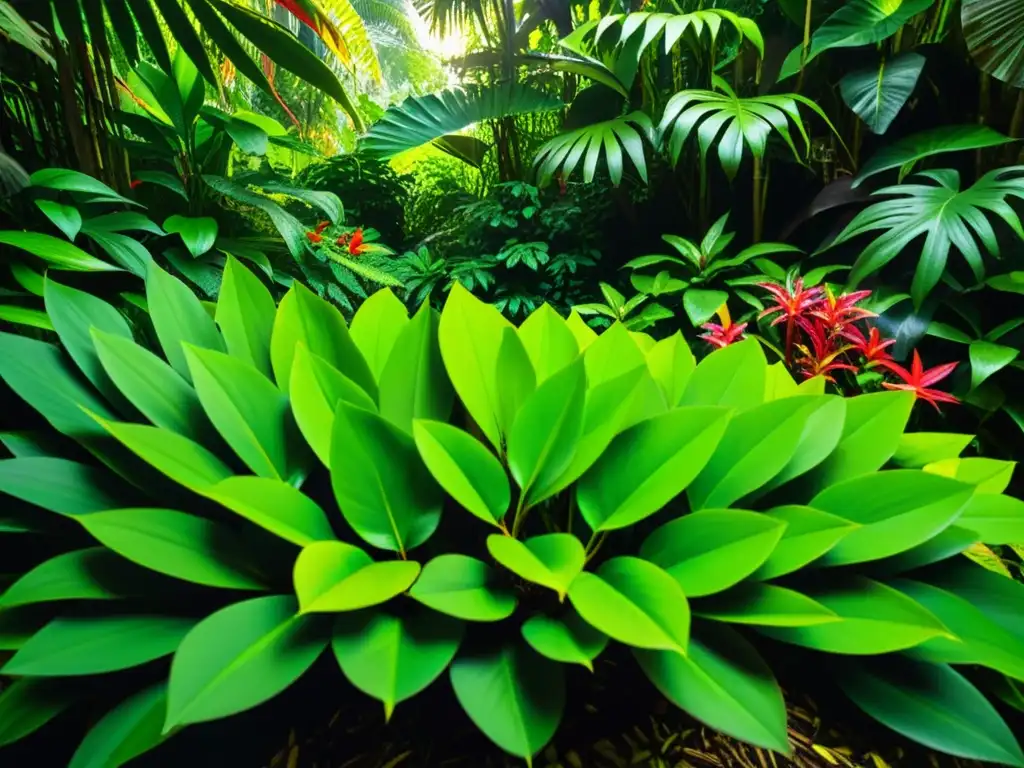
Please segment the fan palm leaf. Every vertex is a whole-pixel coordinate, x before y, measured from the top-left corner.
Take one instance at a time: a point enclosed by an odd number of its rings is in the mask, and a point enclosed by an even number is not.
[[[567,179],[582,160],[584,181],[589,183],[593,180],[599,161],[603,157],[613,184],[618,185],[621,181],[624,169],[623,154],[628,156],[646,184],[647,178],[643,136],[650,142],[653,138],[653,125],[649,117],[643,112],[635,112],[628,115],[590,125],[557,136],[545,144],[540,150],[535,161],[538,171],[539,183],[543,185],[559,170]]]
[[[838,136],[834,127],[822,110],[814,102],[798,94],[769,95],[743,98],[738,96],[722,78],[715,76],[712,83],[717,90],[688,90],[677,93],[668,102],[658,128],[659,141],[667,149],[673,163],[677,163],[686,139],[696,130],[702,163],[717,139],[718,154],[723,170],[731,180],[739,169],[745,146],[758,158],[764,157],[769,136],[774,132],[781,136],[799,163],[804,161],[791,135],[790,122],[796,128],[804,147],[805,156],[811,145],[798,105],[805,106],[821,117]]]
[[[555,110],[564,107],[561,99],[514,82],[487,88],[477,86],[460,89],[451,89],[418,97],[412,97],[388,109],[378,122],[374,124],[361,142],[362,150],[378,157],[388,158],[466,128],[475,123],[520,114]]]
[[[862,251],[853,266],[850,276],[851,287],[881,269],[898,256],[919,236],[925,236],[910,291],[915,304],[918,308],[945,272],[949,254],[953,247],[960,252],[978,281],[984,279],[985,271],[982,250],[992,257],[1000,255],[997,237],[986,213],[995,215],[1009,225],[1017,236],[1024,240],[1024,229],[1018,216],[1009,203],[1009,199],[1024,200],[1024,166],[1013,166],[995,170],[983,176],[971,187],[961,191],[959,172],[949,169],[921,172],[918,176],[930,183],[909,183],[880,189],[873,194],[884,198],[858,214],[828,247],[833,247],[865,233],[883,231],[880,235]]]

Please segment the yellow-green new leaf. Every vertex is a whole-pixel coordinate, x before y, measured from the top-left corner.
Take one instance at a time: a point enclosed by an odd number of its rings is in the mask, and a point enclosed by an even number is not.
[[[531,361],[522,341],[513,327],[506,327],[503,331],[497,358],[496,380],[500,383],[497,394],[498,398],[497,420],[503,443],[507,447],[514,423],[523,406],[537,389],[537,378]]]
[[[204,349],[223,351],[224,343],[213,319],[191,290],[180,280],[153,264],[149,268],[146,280],[146,293],[147,303],[156,334],[167,360],[177,372],[191,382],[191,374],[184,350],[185,343]]]
[[[524,639],[534,650],[550,659],[563,663],[576,663],[593,672],[592,662],[607,646],[609,638],[584,621],[575,610],[571,610],[559,620],[538,613],[522,624],[521,631]]]
[[[354,316],[349,330],[352,340],[362,353],[373,374],[379,382],[384,369],[400,334],[410,321],[405,307],[389,288],[383,288],[372,295],[360,305]]]
[[[681,402],[688,383],[696,367],[694,355],[679,331],[671,336],[657,342],[647,353],[647,364],[670,408],[678,406]]]
[[[407,590],[420,573],[420,564],[403,560],[375,562],[359,548],[339,541],[322,541],[306,545],[296,560],[293,573],[295,592],[299,600],[300,613],[315,613],[353,611],[383,603]]]
[[[437,556],[424,566],[420,576],[409,591],[410,596],[433,610],[468,621],[491,622],[503,620],[512,614],[516,606],[516,597],[512,592],[497,585],[497,571],[482,561],[463,555],[451,554]]]
[[[697,365],[687,384],[680,405],[722,406],[743,409],[752,408],[764,402],[767,374],[767,362],[760,344],[756,339],[750,338],[711,353]]]
[[[769,584],[752,583],[739,585],[721,594],[702,600],[694,611],[695,615],[723,622],[761,626],[807,626],[840,621],[839,617],[832,611],[813,599],[791,589]]]
[[[769,510],[765,515],[785,524],[784,534],[769,556],[751,576],[756,579],[769,580],[797,571],[825,554],[850,532],[857,528],[858,524],[837,516],[809,507],[797,505],[785,505]]]
[[[202,490],[204,495],[277,536],[300,546],[304,546],[315,541],[328,541],[336,538],[325,513],[313,499],[285,481],[246,475],[240,475],[227,478]]]
[[[215,319],[221,331],[228,351],[231,355],[252,365],[270,379],[273,375],[270,356],[270,342],[274,324],[276,309],[274,299],[265,285],[236,259],[228,255],[217,303]]]
[[[571,583],[583,570],[585,559],[584,547],[577,537],[567,533],[554,533],[534,537],[521,541],[506,535],[492,534],[487,539],[487,549],[499,563],[526,580],[554,590],[562,601]]]
[[[573,361],[580,352],[579,345],[571,329],[555,310],[545,303],[532,312],[519,327],[518,334],[529,357],[536,375],[537,384],[541,383]]]

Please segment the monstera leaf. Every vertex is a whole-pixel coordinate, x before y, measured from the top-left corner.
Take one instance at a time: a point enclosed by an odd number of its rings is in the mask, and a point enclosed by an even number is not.
[[[964,38],[972,57],[979,68],[1015,88],[1024,88],[1024,0],[962,0],[961,15]]]
[[[867,125],[873,133],[884,134],[913,93],[926,60],[920,54],[908,52],[887,60],[883,57],[877,66],[857,70],[843,77],[840,83],[841,95],[846,103]]]
[[[1024,165],[993,170],[966,190],[961,190],[959,172],[949,169],[924,172],[917,175],[932,183],[904,184],[878,190],[875,195],[887,198],[863,210],[828,247],[844,243],[864,233],[882,231],[880,235],[862,251],[854,264],[849,278],[851,286],[879,270],[898,256],[917,236],[926,235],[910,291],[918,308],[945,272],[950,250],[955,246],[961,253],[979,282],[985,277],[982,249],[990,255],[999,256],[999,249],[995,232],[985,212],[995,213],[1022,239],[1024,234],[1019,217],[1008,203],[1011,198],[1024,199]]]
[[[546,183],[556,171],[561,170],[563,177],[568,178],[582,159],[584,181],[589,183],[593,180],[599,160],[603,154],[612,183],[618,185],[623,177],[623,149],[629,157],[643,181],[647,181],[643,136],[651,142],[653,133],[653,126],[648,116],[641,112],[635,112],[627,116],[601,122],[559,135],[544,145],[539,152],[535,162],[539,167],[540,184]]]
[[[463,89],[452,89],[419,97],[411,97],[401,104],[390,108],[362,140],[362,150],[379,157],[389,158],[399,153],[422,145],[482,121],[520,114],[555,110],[564,106],[560,100],[546,93],[513,83],[492,88],[470,87]]]

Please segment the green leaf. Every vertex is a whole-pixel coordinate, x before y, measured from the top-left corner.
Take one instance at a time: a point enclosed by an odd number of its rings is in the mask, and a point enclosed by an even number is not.
[[[903,468],[921,468],[928,464],[945,459],[956,458],[973,439],[973,435],[933,432],[904,433],[891,460],[896,465]]]
[[[356,131],[362,133],[363,127],[358,111],[332,69],[284,27],[267,17],[225,0],[208,0],[240,34],[278,65],[325,93],[339,103],[352,120]]]
[[[1024,541],[1024,501],[1013,497],[1000,494],[979,493],[972,496],[967,502],[956,525],[973,532],[979,540],[995,545],[1006,544],[1017,544]]]
[[[738,414],[731,419],[716,449],[699,474],[687,488],[687,493],[692,509],[697,510],[707,507],[726,507],[767,483],[784,470],[793,457],[805,432],[809,415],[825,404],[825,396],[800,396],[767,402]]]
[[[121,196],[104,183],[86,174],[73,170],[58,168],[44,168],[30,175],[30,186],[69,192],[77,192],[96,196],[106,202],[120,202],[128,205],[139,206],[137,202]]]
[[[146,283],[146,293],[149,310],[160,344],[168,361],[177,372],[191,382],[191,376],[183,345],[187,343],[206,349],[223,351],[224,344],[212,318],[190,289],[182,282],[154,264],[149,271]]]
[[[123,234],[93,230],[86,227],[85,234],[111,258],[126,270],[144,280],[153,262],[153,258],[149,251],[136,240]]]
[[[496,376],[498,355],[504,329],[511,326],[493,306],[483,303],[468,291],[457,281],[451,289],[442,312],[438,332],[440,348],[447,372],[457,394],[471,416],[494,447],[501,452],[502,444],[498,417],[499,409],[499,383]]]
[[[996,762],[1005,765],[1024,766],[1024,756],[1012,732],[983,694],[949,666],[916,662],[902,659],[895,663],[851,664],[840,671],[839,682],[844,692],[862,709],[878,721],[928,748],[965,758]]]
[[[856,187],[873,175],[892,169],[910,167],[921,159],[943,153],[981,149],[1003,145],[1014,140],[986,126],[973,124],[940,127],[917,133],[887,144],[862,165],[852,186]]]
[[[692,324],[696,328],[709,321],[730,296],[726,291],[689,288],[683,293],[683,307]]]
[[[698,364],[687,385],[680,405],[715,405],[740,409],[751,408],[762,403],[764,398],[767,363],[760,345],[755,339],[749,339],[712,352]]]
[[[120,423],[97,419],[101,426],[136,455],[179,484],[191,490],[201,493],[214,484],[234,475],[233,471],[201,445],[166,429],[136,424]]]
[[[120,313],[106,302],[88,293],[67,287],[46,278],[44,285],[44,299],[46,310],[66,350],[89,381],[114,405],[121,405],[126,402],[119,390],[110,379],[101,363],[90,333],[93,328],[130,340],[132,336],[130,328]]]
[[[0,747],[12,743],[34,732],[82,698],[82,693],[71,688],[65,680],[23,678],[12,682],[0,695]]]
[[[786,708],[781,690],[770,669],[751,644],[735,631],[724,626],[703,622],[696,625],[687,656],[656,650],[634,650],[634,654],[648,677],[666,698],[710,727],[754,745],[787,754],[792,752],[788,737]]]
[[[840,80],[840,93],[847,106],[862,119],[873,133],[880,135],[886,132],[913,93],[926,60],[924,56],[914,52],[903,52],[889,59],[883,57],[878,64],[851,72]]]
[[[112,615],[97,617],[78,617],[68,616],[55,619],[25,642],[3,668],[4,674],[20,676],[65,676],[88,675],[127,669],[172,654],[195,623],[195,619],[157,615]]]
[[[88,532],[102,544],[129,560],[149,569],[186,581],[222,588],[258,590],[266,588],[247,563],[245,542],[230,527],[215,521],[177,511],[148,508],[132,508],[89,513],[75,518]]]
[[[275,319],[276,307],[271,293],[259,279],[236,259],[229,255],[226,262],[217,303],[215,319],[222,333],[228,353],[250,364],[270,379],[273,374],[270,355],[270,341]]]
[[[137,492],[106,469],[78,463],[66,459],[42,456],[0,460],[0,491],[32,504],[62,515],[75,516],[122,506],[138,497]]]
[[[380,414],[411,435],[414,419],[447,420],[452,408],[453,391],[443,364],[437,339],[439,315],[425,302],[410,322],[406,323],[396,339],[391,352],[380,376],[379,389]]]
[[[840,620],[836,614],[811,598],[793,590],[775,585],[754,583],[739,585],[719,595],[699,601],[694,607],[694,614],[702,617],[724,622],[762,626],[806,626],[827,623]]]
[[[975,64],[982,71],[1015,88],[1024,88],[1024,57],[1021,52],[1024,44],[1024,35],[1021,30],[1024,23],[1024,8],[1015,0],[965,0],[961,7],[961,19],[964,40]]]
[[[396,342],[403,330],[410,322],[406,308],[397,298],[390,288],[382,288],[360,304],[351,322],[350,334],[353,341],[364,357],[377,381],[379,382]]]
[[[519,505],[525,509],[542,501],[555,492],[558,479],[569,466],[582,433],[586,377],[583,359],[577,356],[576,361],[562,369],[542,384],[527,398],[515,419],[508,437],[508,464],[511,474],[520,487],[523,498]]]
[[[297,679],[316,661],[328,642],[328,628],[322,617],[296,615],[297,603],[295,597],[279,595],[258,598],[233,604],[205,618],[192,629],[178,647],[171,666],[164,734],[176,726],[222,718],[251,708],[277,695]]]
[[[969,351],[969,358],[971,366],[971,390],[975,390],[991,376],[1004,368],[1016,359],[1020,353],[1018,349],[1000,344],[983,341],[975,341],[970,344]]]
[[[40,210],[70,241],[74,241],[82,226],[82,217],[77,208],[60,204],[54,201],[38,199],[33,202]]]
[[[567,533],[552,533],[520,541],[507,535],[493,534],[487,538],[487,549],[497,562],[527,581],[553,589],[563,601],[573,579],[583,570],[585,559],[584,547],[577,537]]]
[[[751,576],[756,579],[768,580],[794,572],[815,561],[831,549],[849,533],[857,528],[857,524],[843,518],[807,506],[787,505],[774,508],[764,514],[786,524],[783,536],[769,556]]]
[[[111,600],[139,593],[146,585],[146,572],[103,547],[92,547],[63,553],[41,563],[21,576],[0,595],[0,609],[9,609],[17,606],[64,600]]]
[[[573,606],[590,625],[619,642],[639,648],[673,651],[685,655],[689,636],[690,612],[684,592],[677,582],[661,568],[641,558],[624,556],[614,558],[604,563],[597,574],[586,572],[579,574],[570,587],[569,596]]]
[[[163,739],[161,732],[167,695],[167,686],[164,681],[130,696],[105,715],[92,727],[75,752],[67,768],[117,768],[158,745]]]
[[[680,332],[677,332],[671,336],[658,342],[647,354],[647,363],[670,408],[678,406],[682,400],[687,385],[696,365],[694,355]]]
[[[585,622],[576,611],[570,610],[563,617],[558,619],[539,614],[533,616],[523,623],[521,630],[524,639],[535,651],[548,658],[558,662],[579,664],[593,672],[592,662],[607,646],[609,638]]]
[[[830,653],[857,655],[873,655],[907,649],[941,636],[949,636],[949,631],[935,616],[899,591],[875,581],[859,576],[838,583],[810,586],[807,595],[835,613],[842,620],[823,624],[797,627],[760,627],[759,631],[778,640]]]
[[[511,591],[496,586],[497,572],[486,563],[464,555],[451,554],[437,556],[425,565],[419,577],[409,592],[410,596],[433,610],[469,621],[491,622],[503,620],[512,614],[516,606],[516,598]]]
[[[497,458],[482,444],[469,434],[453,426],[439,422],[418,419],[413,421],[413,436],[421,458],[439,485],[456,501],[468,511],[483,521],[493,525],[500,525],[511,501],[511,491],[506,473]]]
[[[497,391],[498,399],[496,417],[503,445],[507,446],[516,419],[526,401],[533,395],[537,387],[536,375],[528,354],[514,327],[507,327],[502,330],[501,343],[497,355],[495,380],[501,383]]]
[[[38,310],[10,305],[0,305],[0,320],[5,322],[39,328],[45,330],[50,331],[54,330],[52,323],[46,313]]]
[[[332,486],[343,516],[357,534],[371,545],[403,554],[426,541],[437,528],[443,504],[443,494],[419,456],[411,436],[378,415],[340,401],[335,415],[331,459]]]
[[[970,457],[940,460],[924,466],[926,472],[952,478],[975,487],[975,493],[990,494],[1001,494],[1007,489],[1015,470],[1016,462],[982,457]]]
[[[697,597],[716,593],[736,584],[754,572],[769,556],[782,537],[786,525],[781,521],[755,512],[721,509],[695,512],[676,519],[659,527],[645,539],[640,551],[642,557],[665,570],[679,584],[688,597]]]
[[[343,317],[337,308],[318,297],[296,280],[279,304],[271,342],[271,357],[274,374],[278,385],[285,393],[289,392],[292,365],[297,343],[302,342],[312,354],[321,358],[363,389],[374,402],[377,398],[377,384],[369,366],[350,336]]]
[[[820,564],[831,566],[866,562],[896,555],[922,544],[940,533],[957,519],[972,493],[972,488],[966,484],[918,470],[893,470],[866,475],[834,485],[823,491],[811,500],[810,507],[844,518],[860,527],[851,531],[822,557]]]
[[[841,440],[845,421],[847,399],[832,395],[827,396],[820,394],[807,396],[813,399],[818,405],[810,405],[802,434],[792,457],[782,470],[760,488],[752,494],[752,498],[758,498],[770,491],[809,472],[827,459],[835,450]],[[811,379],[797,387],[793,395],[803,395],[801,388],[815,379]],[[788,377],[788,372],[783,368],[784,375]]]
[[[209,37],[219,51],[234,64],[238,71],[269,95],[273,96],[274,91],[261,67],[255,63],[224,22],[221,17],[206,0],[186,0],[204,34]]]
[[[186,356],[199,399],[214,426],[243,462],[258,476],[284,480],[298,485],[309,471],[308,454],[294,421],[287,397],[252,366],[225,353],[185,346]]]
[[[134,175],[136,180],[157,185],[170,190],[186,200],[189,199],[182,182],[178,177],[162,171],[151,171],[141,170],[135,172]]]
[[[819,488],[830,486],[847,479],[875,471],[884,465],[895,454],[914,403],[913,393],[903,392],[880,392],[846,398],[846,418],[838,445],[831,455],[817,467],[811,477],[812,482]]]
[[[204,183],[216,193],[261,211],[267,215],[281,236],[291,256],[295,259],[304,263],[308,255],[308,241],[305,235],[306,229],[300,221],[276,202],[265,196],[252,191],[244,184],[219,176],[207,174],[202,177]],[[240,250],[238,255],[245,255]]]
[[[311,353],[302,341],[296,343],[291,369],[290,398],[293,414],[300,430],[307,443],[325,466],[330,467],[331,436],[333,431],[336,402],[343,401],[370,411],[376,411],[376,404],[365,391],[322,358]]]
[[[532,756],[541,750],[555,734],[566,702],[564,672],[554,663],[518,642],[492,652],[470,655],[464,653],[452,662],[450,675],[453,689],[460,704],[475,725],[500,748],[526,760],[528,766],[532,766]]]
[[[30,293],[41,297],[44,293],[44,276],[28,266],[17,261],[11,261],[9,265],[12,275],[21,287]]]
[[[706,464],[726,429],[729,414],[726,409],[715,407],[682,407],[641,422],[617,436],[580,480],[577,489],[577,501],[582,516],[594,531],[627,527],[655,513],[683,491]]]
[[[91,218],[85,221],[81,231],[88,233],[109,232],[114,233],[133,230],[144,231],[159,236],[168,234],[153,222],[149,217],[137,212],[115,212]]]
[[[99,272],[122,271],[121,268],[96,258],[68,242],[48,235],[34,232],[0,231],[0,245],[6,245],[23,250],[41,259],[56,270]]]
[[[396,705],[420,693],[447,669],[460,645],[464,632],[464,624],[457,620],[421,608],[397,617],[380,611],[364,611],[339,615],[335,625],[332,646],[336,658],[343,673],[356,688],[384,704],[385,719],[389,720]]]
[[[574,360],[581,351],[574,335],[566,323],[546,302],[532,312],[523,322],[518,329],[518,334],[529,357],[536,375],[537,384],[542,383]]]
[[[300,613],[315,613],[353,611],[383,603],[407,590],[421,573],[419,563],[401,560],[375,563],[367,554],[357,547],[337,541],[321,541],[308,544],[297,557],[294,568],[294,584],[300,607]]]
[[[202,490],[203,495],[219,503],[255,524],[288,541],[303,546],[315,541],[333,540],[335,536],[325,513],[310,497],[283,481],[245,475],[226,478]]]
[[[225,130],[241,151],[249,155],[262,156],[266,155],[269,144],[269,137],[266,131],[250,122],[232,117],[226,123]]]
[[[213,247],[218,231],[217,221],[209,217],[200,217],[196,218],[177,215],[172,215],[164,221],[163,228],[169,234],[179,234],[190,254],[196,258],[206,253]]]

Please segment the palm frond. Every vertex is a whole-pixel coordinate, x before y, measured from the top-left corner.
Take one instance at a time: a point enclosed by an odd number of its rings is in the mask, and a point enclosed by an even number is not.
[[[449,31],[468,24],[474,18],[483,20],[483,0],[414,0],[415,7],[423,19],[428,22],[433,30],[443,36]]]
[[[477,86],[463,89],[452,89],[419,97],[410,97],[399,105],[389,108],[361,141],[362,150],[378,157],[387,158],[464,129],[474,123],[513,115],[561,109],[563,105],[560,99],[540,91],[513,83],[486,88]]]
[[[804,146],[804,156],[809,151],[810,143],[798,105],[803,105],[816,113],[835,131],[834,127],[822,110],[813,102],[798,94],[769,95],[743,98],[738,96],[722,78],[715,76],[712,83],[718,90],[685,90],[674,95],[667,104],[658,128],[661,143],[666,147],[673,163],[677,163],[684,144],[692,132],[696,129],[702,162],[706,162],[707,154],[717,140],[719,158],[723,169],[730,179],[734,178],[739,168],[745,146],[759,159],[764,156],[770,134],[774,131],[781,136],[797,160],[802,163],[803,159],[794,142],[790,130],[790,121],[796,127]]]
[[[564,177],[569,177],[582,159],[584,181],[589,183],[593,180],[599,161],[603,155],[612,184],[618,185],[621,181],[624,169],[623,149],[633,163],[642,179],[647,182],[647,175],[643,136],[652,141],[654,132],[651,120],[645,113],[638,111],[628,115],[590,125],[555,137],[541,148],[535,161],[538,168],[539,184],[544,185],[560,169]]]
[[[375,32],[386,31],[386,44],[395,47],[401,46],[412,50],[422,50],[417,31],[411,16],[417,12],[408,0],[351,0],[352,6],[366,25],[372,41],[376,43]]]
[[[915,272],[910,292],[918,308],[945,272],[950,251],[954,246],[960,251],[977,281],[984,279],[985,271],[982,249],[990,256],[999,256],[998,239],[986,213],[994,214],[1005,222],[1019,238],[1024,239],[1024,228],[1007,198],[1024,199],[1024,166],[1014,166],[992,170],[967,189],[961,191],[959,172],[948,169],[923,172],[916,175],[931,183],[907,183],[878,190],[873,194],[884,198],[859,213],[828,247],[833,247],[868,232],[883,232],[860,253],[851,270],[850,284],[855,285],[893,260],[917,237],[926,235]]]
[[[381,82],[382,76],[378,57],[370,38],[368,28],[362,16],[350,0],[319,0],[321,9],[330,19],[339,33],[349,54],[349,68],[356,72],[368,74],[375,82]]]

